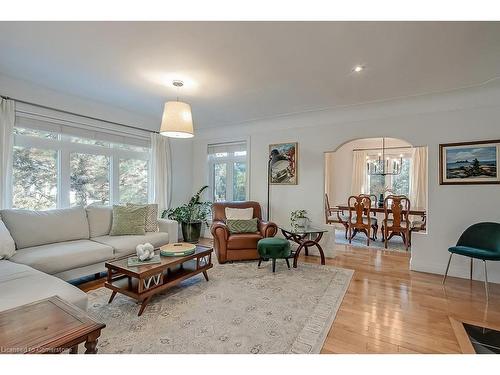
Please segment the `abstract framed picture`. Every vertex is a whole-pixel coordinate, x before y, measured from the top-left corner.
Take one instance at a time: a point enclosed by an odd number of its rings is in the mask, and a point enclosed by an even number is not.
[[[440,175],[440,185],[469,184],[500,184],[500,177],[498,171],[498,167],[500,160],[500,140],[492,140],[488,141],[482,141],[442,144],[439,145]]]
[[[269,172],[270,176],[270,184],[279,185],[296,185],[298,182],[297,170],[298,160],[298,145],[297,141],[292,143],[287,143],[273,144],[269,145],[269,159],[270,167]]]

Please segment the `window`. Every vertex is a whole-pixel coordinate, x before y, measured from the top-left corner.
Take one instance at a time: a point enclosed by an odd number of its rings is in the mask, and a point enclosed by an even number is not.
[[[12,208],[43,209],[93,204],[148,203],[149,186],[150,150],[146,136],[141,139],[130,138],[130,144],[128,137],[111,134],[86,131],[89,136],[74,135],[83,130],[47,124],[42,120],[20,118],[16,117],[13,164]]]
[[[15,146],[13,153],[13,206],[21,208],[44,209],[57,208],[57,174],[58,156],[57,151],[48,149],[31,148]]]
[[[85,206],[94,203],[108,205],[110,200],[110,164],[109,157],[102,155],[96,155],[80,153],[70,153],[70,206]]]
[[[119,176],[120,181],[119,184],[119,199],[120,203],[148,203],[148,174],[149,164],[147,160],[131,159],[120,159]]]
[[[399,175],[389,175],[385,176],[377,175],[368,175],[369,187],[369,193],[377,196],[378,197],[389,189],[393,194],[398,195],[402,195],[409,196],[410,176],[410,157],[403,157],[403,160],[401,172]]]
[[[243,201],[247,199],[247,157],[246,142],[235,142],[233,143],[227,143],[208,145],[208,152],[209,178],[209,185],[213,201]]]

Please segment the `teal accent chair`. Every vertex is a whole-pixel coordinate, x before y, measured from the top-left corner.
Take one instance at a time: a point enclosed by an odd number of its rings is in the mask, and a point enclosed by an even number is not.
[[[500,223],[488,222],[481,222],[473,225],[466,229],[460,237],[456,245],[447,249],[450,253],[449,259],[443,280],[443,284],[445,283],[452,257],[455,254],[470,257],[470,278],[472,281],[473,265],[473,259],[479,259],[483,261],[484,265],[486,298],[489,299],[486,261],[500,261]]]

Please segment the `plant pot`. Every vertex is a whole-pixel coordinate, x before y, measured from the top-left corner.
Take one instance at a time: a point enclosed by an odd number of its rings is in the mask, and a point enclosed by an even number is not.
[[[296,218],[294,222],[292,222],[292,225],[295,226],[300,227],[302,228],[307,226],[308,222],[308,218],[304,217],[305,218]]]
[[[181,225],[182,232],[183,238],[185,242],[193,243],[197,243],[199,241],[201,230],[202,224],[201,220],[200,222],[194,222],[188,223],[182,222]]]

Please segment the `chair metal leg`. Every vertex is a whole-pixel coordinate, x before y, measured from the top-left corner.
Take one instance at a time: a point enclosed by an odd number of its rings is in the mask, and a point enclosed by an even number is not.
[[[470,279],[472,282],[473,270],[473,259],[471,256],[470,261]]]
[[[454,253],[450,253],[449,261],[448,262],[445,273],[442,283],[443,284],[445,283],[449,269],[451,261],[453,254]]]
[[[483,260],[484,264],[485,278],[485,283],[486,299],[487,303],[489,300],[489,291],[488,284],[487,271],[486,260]]]
[[[272,260],[272,270],[273,274],[275,272],[276,264],[276,260],[274,257]]]
[[[259,258],[258,267],[259,268],[260,268],[262,260],[262,258]]]

